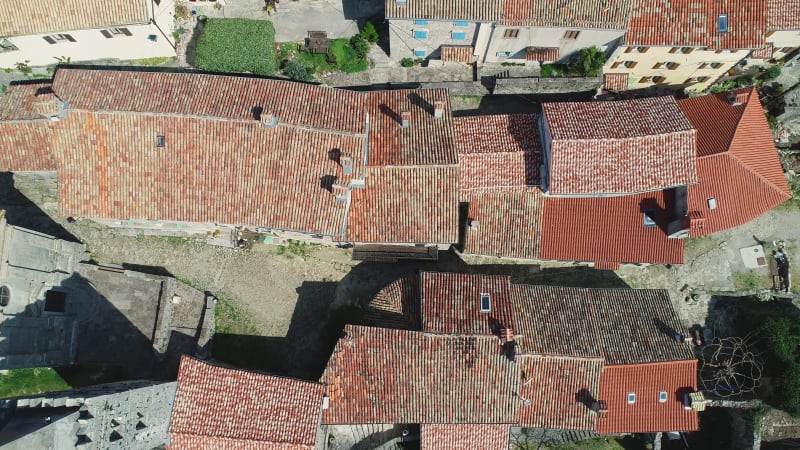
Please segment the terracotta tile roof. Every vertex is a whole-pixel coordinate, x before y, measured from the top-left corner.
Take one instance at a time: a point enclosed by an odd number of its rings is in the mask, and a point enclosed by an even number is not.
[[[58,100],[53,93],[51,82],[20,83],[15,83],[8,86],[6,92],[0,99],[0,121],[39,120],[45,117],[39,113],[38,107],[43,103],[48,103]]]
[[[547,62],[552,61],[557,61],[560,59],[559,48],[557,47],[527,47],[526,52],[525,59],[528,61],[543,61]]]
[[[509,446],[509,437],[510,427],[506,425],[476,424],[423,424],[421,428],[421,437],[420,446],[421,450],[461,450],[471,448],[485,450],[507,450]]]
[[[51,125],[46,119],[32,121],[8,122],[0,121],[0,172],[25,171],[53,171],[57,169],[56,163],[53,159],[51,153],[52,130]]]
[[[473,54],[473,47],[464,45],[441,45],[440,50],[440,60],[448,62],[453,62],[470,63],[474,61],[475,57]]]
[[[295,444],[287,443],[275,443],[255,441],[248,441],[236,439],[178,434],[174,434],[170,436],[170,443],[166,448],[169,450],[314,450],[314,445]]]
[[[767,2],[763,0],[655,0],[646,2],[639,2],[631,17],[629,30],[625,37],[627,45],[638,46],[687,46],[708,47],[714,49],[729,49],[758,48],[763,47],[767,21]],[[720,14],[728,14],[728,32],[723,34],[718,32],[718,18]]]
[[[793,30],[800,29],[800,0],[767,0],[767,30]]]
[[[255,111],[262,110],[279,118],[280,123],[351,133],[364,133],[366,125],[365,94],[356,92],[288,81],[195,73],[177,73],[103,70],[59,69],[55,75],[53,88],[59,97],[69,102],[73,110],[136,112],[151,115],[165,114],[257,122]]]
[[[458,221],[453,219],[458,217],[458,166],[420,166],[418,167],[367,167],[366,189],[354,189],[349,213],[346,240],[350,242],[438,243],[454,243],[458,241]]]
[[[91,113],[70,111],[68,120],[62,121],[55,140],[56,157],[59,161],[60,213],[65,216],[209,222],[252,225],[337,236],[342,232],[346,206],[324,187],[321,179],[326,176],[345,178],[340,165],[329,157],[329,151],[336,149],[358,156],[363,149],[363,138],[351,135],[328,133],[290,126],[266,128],[256,121],[240,123],[196,118],[119,113]],[[156,138],[164,135],[165,147],[156,147]],[[243,149],[259,149],[247,152],[247,159],[242,159]]]
[[[323,411],[323,424],[402,423],[513,423],[518,399],[515,394],[519,376],[518,366],[501,353],[495,336],[456,336],[346,325],[322,376],[330,401],[329,408]],[[392,370],[381,370],[385,366]]]
[[[368,166],[435,165],[458,164],[448,90],[444,89],[415,89],[371,92],[367,94],[368,109],[370,122]],[[401,128],[402,112],[410,113],[410,119],[408,128]],[[442,102],[442,118],[437,120],[434,116],[436,102]]]
[[[424,272],[421,276],[421,303],[422,331],[436,333],[490,335],[497,334],[504,328],[513,328],[513,307],[510,294],[510,278],[506,276]],[[490,312],[481,312],[481,294],[490,294]]]
[[[444,3],[436,0],[408,0],[403,3],[392,0],[385,0],[385,18],[390,19],[425,19],[478,21],[493,22],[499,20],[500,16],[502,0],[477,1],[473,0],[456,0]]]
[[[538,184],[541,152],[536,115],[511,115],[479,116],[455,118],[454,123],[461,176],[460,186],[461,190],[489,187],[515,187]]]
[[[543,205],[540,250],[540,259],[588,261],[604,263],[637,262],[641,263],[682,264],[684,255],[683,242],[678,239],[669,239],[664,231],[671,217],[672,201],[667,202],[662,191],[641,194],[613,197],[573,198],[546,197]],[[645,210],[654,210],[657,226],[644,227],[644,214]]]
[[[318,430],[324,387],[319,384],[216,366],[183,355],[178,375],[178,385],[169,428],[170,434],[190,444],[195,436],[202,443],[214,438],[236,440],[228,448],[279,448],[298,448],[282,446],[250,446],[249,441],[256,443],[289,444],[313,448]]]
[[[696,237],[741,225],[754,219],[787,200],[791,197],[779,158],[773,143],[771,131],[767,122],[756,90],[744,89],[730,93],[713,95],[682,100],[679,104],[698,131],[699,152],[697,161],[700,184],[689,187],[689,210],[704,220],[701,228],[693,228],[690,233]],[[730,105],[729,98],[738,96],[744,103],[737,106]],[[709,207],[709,198],[715,198],[715,210]],[[740,194],[747,191],[746,197]],[[713,121],[707,117],[715,117]]]
[[[418,276],[410,276],[394,281],[380,291],[372,298],[367,306],[362,322],[365,326],[376,326],[387,328],[415,330],[420,330],[420,301],[419,286],[420,282]]]
[[[750,53],[750,58],[759,59],[771,59],[774,52],[774,48],[772,44],[767,44],[762,48],[754,50]]]
[[[633,1],[629,0],[606,0],[602,6],[592,0],[505,0],[503,4],[503,16],[501,20],[502,25],[521,26],[584,28],[595,29],[610,29],[623,30],[627,29]]]
[[[628,86],[629,73],[604,73],[603,78],[604,82],[603,83],[604,89],[608,91],[622,91],[627,90]]]
[[[520,344],[522,353],[594,358],[601,357],[609,364],[629,364],[694,358],[692,351],[688,346],[675,343],[675,333],[688,335],[676,315],[666,290],[634,289],[593,289],[524,285],[512,285],[512,294],[515,304],[514,313],[515,331],[524,336]]]
[[[517,359],[521,373],[521,383],[519,396],[530,402],[524,401],[517,409],[517,425],[524,427],[533,427],[555,429],[594,430],[597,416],[589,410],[591,399],[599,395],[600,376],[603,365],[602,359],[591,359],[543,356],[525,356]]]
[[[0,0],[0,9],[3,13],[0,23],[0,35],[6,37],[95,28],[107,28],[127,24],[141,24],[148,23],[150,19],[148,2],[144,0]]]
[[[542,215],[544,199],[539,188],[522,188],[518,189],[484,189],[468,191],[465,200],[469,202],[468,220],[475,222],[476,228],[468,227],[466,231],[464,252],[470,254],[528,259],[538,259],[541,234]]]
[[[699,428],[697,411],[683,409],[683,393],[697,390],[697,360],[687,360],[658,363],[617,366],[604,366],[601,378],[599,399],[606,401],[608,408],[607,415],[597,421],[597,431],[601,434],[627,433],[631,432],[640,433],[662,431],[693,431]],[[660,403],[658,394],[663,391],[667,391],[667,402]],[[628,393],[635,393],[635,403],[627,404]]]
[[[610,193],[634,193],[696,183],[697,177],[694,161],[696,151],[694,130],[671,96],[612,102],[571,102],[543,104],[543,113],[552,140],[550,169],[549,192],[555,195]]]

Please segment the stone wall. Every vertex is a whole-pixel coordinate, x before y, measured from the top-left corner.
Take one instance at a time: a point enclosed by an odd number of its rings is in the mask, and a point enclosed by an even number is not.
[[[493,94],[528,94],[551,93],[559,93],[582,92],[596,90],[602,86],[602,77],[572,78],[555,78],[529,77],[527,78],[500,78],[496,80]]]

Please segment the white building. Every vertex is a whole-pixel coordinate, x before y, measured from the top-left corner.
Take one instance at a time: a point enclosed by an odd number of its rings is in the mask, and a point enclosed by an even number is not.
[[[173,36],[175,0],[0,0],[0,68],[15,67],[19,62],[32,66],[43,66],[65,61],[76,62],[111,58],[123,60],[175,56],[175,44]]]

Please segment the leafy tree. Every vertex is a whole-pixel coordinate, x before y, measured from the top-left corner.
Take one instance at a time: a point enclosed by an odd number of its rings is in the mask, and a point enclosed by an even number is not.
[[[370,43],[366,40],[364,36],[360,34],[356,34],[350,38],[350,44],[357,56],[361,59],[365,59],[368,51],[369,51]]]
[[[311,81],[311,75],[308,70],[304,65],[299,62],[294,60],[286,61],[283,71],[290,79],[300,81]]]
[[[361,34],[368,42],[373,43],[377,43],[380,37],[378,32],[374,24],[370,21],[366,21],[362,30]]]
[[[603,66],[606,60],[606,55],[602,50],[596,47],[588,47],[580,50],[579,52],[578,59],[573,63],[571,67],[574,72],[582,76],[594,77],[600,75]]]
[[[782,70],[781,66],[776,66],[771,67],[767,69],[764,75],[764,79],[768,81],[776,78],[781,75]]]
[[[404,58],[402,58],[400,62],[402,67],[410,67],[414,66],[414,61],[412,58],[406,57]]]

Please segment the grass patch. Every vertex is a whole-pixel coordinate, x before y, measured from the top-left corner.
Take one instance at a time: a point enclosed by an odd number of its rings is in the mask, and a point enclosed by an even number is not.
[[[0,376],[0,398],[4,398],[26,396],[49,392],[61,391],[72,388],[56,371],[50,368],[34,368],[32,369],[25,369],[9,370],[7,374]]]
[[[340,70],[347,73],[353,73],[367,70],[368,66],[366,59],[360,58],[350,44],[348,39],[342,38],[340,39],[334,39],[330,41],[329,46],[331,54],[336,58],[336,67]]]
[[[745,272],[733,273],[732,276],[734,287],[737,292],[744,291],[749,291],[772,288],[772,283],[768,276],[759,274],[752,271]]]
[[[231,334],[254,335],[259,334],[259,328],[245,309],[228,299],[222,298],[217,298],[217,302],[215,306],[215,333],[222,334]]]
[[[644,442],[636,437],[632,436],[624,436],[626,437],[611,438],[613,437],[590,439],[581,441],[565,443],[552,446],[542,445],[541,449],[558,450],[626,450],[639,449],[644,450],[646,447]],[[539,448],[539,444],[530,444],[524,450],[531,450]]]
[[[198,68],[205,70],[219,72],[249,72],[260,75],[273,75],[277,67],[277,58],[274,40],[275,31],[271,21],[244,19],[239,18],[231,19],[209,19],[206,24],[198,41],[194,64]]]
[[[295,56],[295,60],[302,64],[312,73],[319,73],[332,71],[338,69],[327,62],[327,55],[323,54],[315,54],[305,51],[298,51]]]
[[[311,249],[316,245],[307,243],[307,242],[289,239],[286,243],[278,247],[277,254],[291,258],[294,256],[299,256],[305,260],[310,254]]]
[[[152,57],[150,58],[135,59],[135,63],[138,65],[145,66],[157,66],[165,63],[171,59],[170,57]]]

